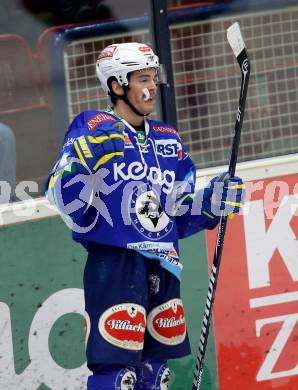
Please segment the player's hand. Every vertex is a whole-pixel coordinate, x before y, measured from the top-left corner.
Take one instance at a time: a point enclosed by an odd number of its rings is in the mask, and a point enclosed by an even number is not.
[[[212,179],[209,184],[204,190],[203,200],[202,207],[202,212],[204,215],[213,219],[222,215],[229,216],[239,213],[240,210],[245,198],[245,187],[243,182],[241,178],[236,176],[230,178],[227,172],[223,173],[223,174]]]
[[[103,125],[95,129],[88,135],[83,135],[77,138],[74,142],[74,150],[83,167],[90,171],[92,173],[96,173],[98,169],[108,162],[122,160],[124,156],[124,138],[123,131],[125,126],[122,121],[117,121],[112,124]]]

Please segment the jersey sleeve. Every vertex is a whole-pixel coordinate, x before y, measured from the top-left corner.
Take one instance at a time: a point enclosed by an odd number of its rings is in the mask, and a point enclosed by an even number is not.
[[[175,206],[176,213],[175,217],[176,225],[177,225],[179,238],[184,238],[206,229],[212,229],[217,225],[218,221],[213,221],[202,214],[200,208],[197,204],[201,194],[196,191],[196,167],[189,155],[187,153],[184,146],[182,144],[182,156],[178,163],[178,167],[176,175],[175,186],[174,190]]]
[[[81,164],[75,152],[73,144],[76,139],[82,135],[87,135],[99,126],[104,125],[108,122],[112,122],[116,119],[103,112],[89,111],[80,113],[72,122],[65,136],[64,142],[56,163],[50,173],[46,182],[45,189],[45,193],[50,203],[54,204],[62,215],[69,218],[72,222],[81,226],[84,222],[90,225],[88,220],[94,218],[93,214],[97,210],[91,205],[92,200],[95,195],[96,179],[95,175],[91,175]]]

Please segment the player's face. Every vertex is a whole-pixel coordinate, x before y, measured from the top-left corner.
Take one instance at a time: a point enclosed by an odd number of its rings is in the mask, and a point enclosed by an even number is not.
[[[146,70],[137,71],[133,72],[130,76],[129,83],[128,98],[130,102],[139,112],[144,113],[149,113],[153,112],[155,100],[157,89],[156,83],[157,79],[156,73],[154,69],[144,69]],[[146,91],[144,94],[144,89],[147,89],[149,93],[147,101],[145,97]]]

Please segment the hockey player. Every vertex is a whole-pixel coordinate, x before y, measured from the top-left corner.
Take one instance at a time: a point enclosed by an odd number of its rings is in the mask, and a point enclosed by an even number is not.
[[[180,275],[182,266],[179,260],[178,239],[187,237],[201,230],[214,228],[219,222],[220,214],[238,213],[244,193],[242,180],[237,177],[229,178],[224,174],[213,179],[205,189],[195,192],[196,170],[182,143],[177,130],[168,124],[147,118],[153,111],[158,84],[161,80],[161,69],[158,58],[149,46],[135,42],[110,45],[101,52],[96,63],[96,73],[103,89],[111,97],[112,107],[104,111],[86,111],[79,114],[70,125],[59,159],[49,177],[47,195],[70,221],[74,240],[83,244],[89,253],[84,273],[84,284],[86,315],[85,325],[87,364],[92,373],[88,380],[88,390],[134,389],[139,390],[161,390],[168,389],[170,374],[166,361],[184,356],[190,353],[183,306],[180,295]]]

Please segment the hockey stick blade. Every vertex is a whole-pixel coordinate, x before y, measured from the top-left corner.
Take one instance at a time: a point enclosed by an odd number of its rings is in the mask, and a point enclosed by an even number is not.
[[[238,57],[241,52],[245,47],[244,41],[241,32],[240,27],[238,22],[236,22],[230,26],[227,30],[227,39],[233,51],[236,58]]]
[[[227,222],[227,217],[221,216],[219,224],[211,274],[210,274],[207,298],[205,308],[197,356],[196,365],[192,390],[199,390],[201,385],[205,357],[213,309],[221,259]],[[227,38],[240,67],[241,73],[241,85],[235,123],[234,134],[231,150],[229,165],[229,177],[234,176],[236,167],[241,131],[243,121],[250,71],[250,65],[245,46],[238,23],[234,23],[227,31]]]

